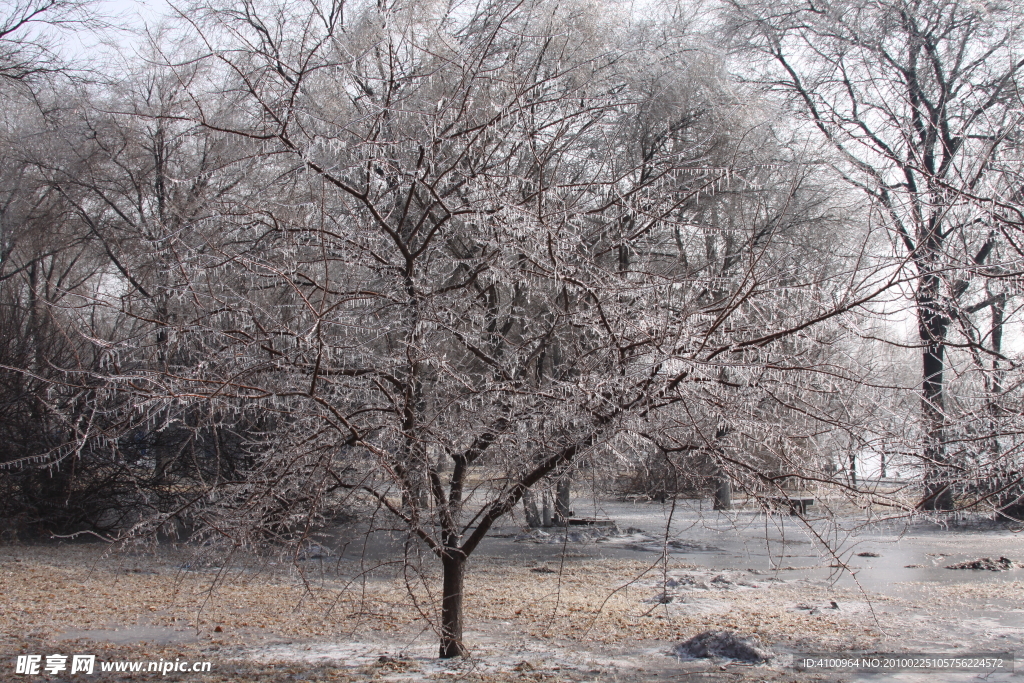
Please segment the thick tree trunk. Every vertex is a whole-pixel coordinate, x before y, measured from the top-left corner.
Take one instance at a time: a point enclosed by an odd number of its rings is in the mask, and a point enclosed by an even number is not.
[[[440,658],[465,657],[468,653],[463,643],[463,604],[466,557],[460,550],[453,548],[446,551],[442,557],[443,583],[441,621]]]

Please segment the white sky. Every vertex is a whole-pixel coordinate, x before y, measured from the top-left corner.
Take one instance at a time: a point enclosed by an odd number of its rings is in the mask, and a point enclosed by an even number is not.
[[[99,7],[101,11],[107,14],[124,16],[130,20],[133,25],[140,27],[147,21],[153,22],[169,12],[170,8],[165,0],[101,0]]]
[[[170,14],[170,6],[166,0],[98,0],[94,8],[100,16],[112,26],[109,30],[100,35],[80,31],[73,34],[65,34],[62,38],[63,48],[70,57],[93,59],[112,49],[126,50],[134,42],[134,38],[148,26],[156,25],[161,18]]]

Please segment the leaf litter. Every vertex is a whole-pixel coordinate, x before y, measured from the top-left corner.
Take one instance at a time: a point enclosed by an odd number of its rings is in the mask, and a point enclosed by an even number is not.
[[[779,651],[852,651],[879,648],[886,635],[858,591],[751,570],[709,570],[666,555],[653,561],[570,557],[541,565],[521,557],[474,557],[467,578],[467,642],[475,654],[469,661],[436,660],[435,596],[440,577],[427,566],[418,569],[416,582],[386,567],[367,567],[363,574],[308,570],[308,561],[294,566],[245,565],[184,569],[181,557],[168,550],[133,556],[113,555],[97,543],[53,546],[0,546],[0,568],[6,600],[0,603],[1,647],[8,652],[86,652],[149,660],[164,656],[211,660],[231,680],[407,681],[412,680],[523,681],[527,680],[646,681],[661,667],[666,671],[697,671],[710,665],[705,660],[681,662],[670,656],[676,645],[705,632],[729,632],[767,644]],[[805,680],[775,663],[748,680]],[[900,598],[877,596],[874,610],[905,608]],[[189,678],[204,683],[225,677]]]

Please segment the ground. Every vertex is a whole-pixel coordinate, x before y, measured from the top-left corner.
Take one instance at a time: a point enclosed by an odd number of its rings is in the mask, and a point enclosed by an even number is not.
[[[335,529],[323,543],[286,562],[239,556],[214,562],[197,559],[193,548],[169,543],[125,552],[99,543],[25,542],[0,545],[0,680],[31,680],[14,674],[18,655],[95,654],[98,661],[210,661],[210,673],[58,673],[38,680],[337,681],[653,681],[976,680],[976,673],[798,671],[793,664],[800,654],[880,652],[969,653],[1024,652],[1024,571],[950,570],[945,566],[982,556],[1024,559],[1024,539],[1010,527],[973,520],[861,523],[853,519],[810,521],[745,511],[722,514],[643,503],[606,503],[588,513],[616,520],[618,530],[525,533],[511,521],[471,558],[467,589],[467,644],[473,652],[469,660],[436,660],[435,600],[439,579],[429,557],[405,563],[402,543],[380,536],[361,544],[353,527]],[[777,655],[769,664],[753,665],[726,659],[681,659],[672,654],[676,644],[711,628],[756,637]],[[985,680],[1014,679],[1008,671]],[[831,551],[819,544],[827,532]]]

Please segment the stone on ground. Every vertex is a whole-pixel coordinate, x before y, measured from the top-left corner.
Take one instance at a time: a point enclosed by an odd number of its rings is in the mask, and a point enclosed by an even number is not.
[[[766,662],[773,658],[773,653],[762,646],[759,640],[755,636],[745,637],[732,631],[723,630],[719,631],[706,631],[676,646],[676,654],[683,657],[698,658],[725,657],[747,662],[760,663]]]
[[[992,571],[1003,571],[1013,569],[1024,565],[1015,562],[1005,557],[1000,557],[995,560],[985,557],[946,566],[946,568],[953,569],[987,570]]]

